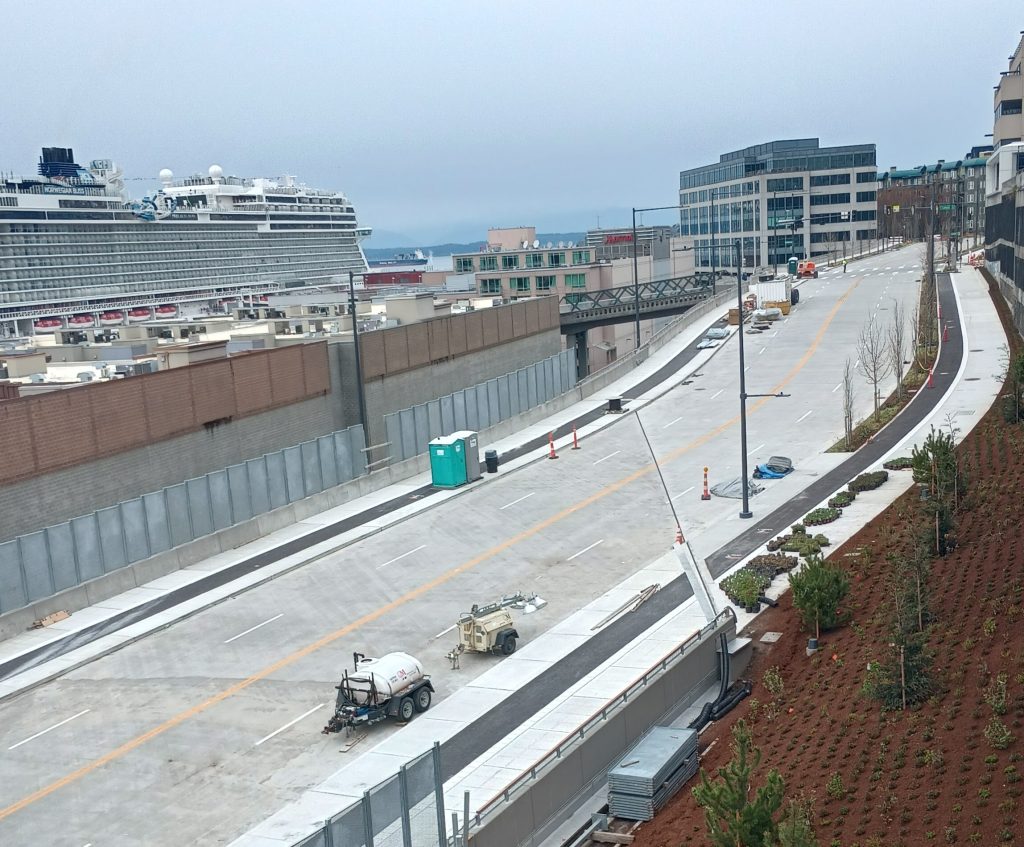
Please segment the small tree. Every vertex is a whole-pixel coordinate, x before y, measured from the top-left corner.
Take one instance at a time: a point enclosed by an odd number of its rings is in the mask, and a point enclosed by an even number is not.
[[[935,555],[945,555],[949,546],[947,537],[953,526],[953,515],[960,507],[967,488],[966,474],[957,459],[953,429],[946,433],[933,427],[920,447],[915,446],[912,452],[912,469],[914,481],[922,487],[921,511],[928,517],[927,528],[922,533],[931,538]]]
[[[1004,418],[1009,423],[1019,424],[1024,418],[1024,352],[1019,353],[1014,357],[1004,345],[1003,349],[1005,365],[1004,381],[1006,390],[1004,397]]]
[[[846,444],[846,450],[853,450],[853,427],[854,398],[853,365],[848,357],[845,362],[842,386],[843,418]]]
[[[842,568],[827,562],[819,554],[807,557],[805,566],[798,572],[790,573],[789,578],[793,593],[793,602],[800,612],[805,627],[814,631],[816,638],[820,638],[820,632],[837,626],[843,621],[839,611],[840,604],[847,594],[850,586],[848,577]]]
[[[865,377],[871,386],[873,395],[874,414],[877,416],[880,404],[880,385],[888,375],[890,370],[890,362],[886,353],[886,341],[882,330],[872,313],[863,326],[858,339],[857,351],[862,365]]]
[[[751,777],[761,760],[761,752],[753,746],[751,732],[744,720],[739,720],[733,729],[732,758],[727,765],[718,769],[716,779],[711,780],[702,768],[700,775],[700,785],[693,788],[693,796],[704,810],[710,844],[714,847],[761,847],[775,843],[778,833],[775,816],[783,802],[784,782],[776,770],[770,770],[763,785],[752,793]]]
[[[800,800],[791,800],[785,814],[778,827],[778,847],[818,847],[818,842],[811,825],[812,809],[810,803]]]
[[[932,656],[926,646],[924,633],[915,632],[910,634],[896,633],[889,645],[891,655],[884,661],[870,662],[863,688],[865,694],[881,703],[885,710],[905,709],[925,701],[936,690],[932,674]]]
[[[903,400],[903,365],[906,353],[906,317],[903,307],[899,301],[894,298],[892,312],[892,322],[889,327],[887,337],[887,351],[889,366],[897,381],[897,395],[899,400]]]

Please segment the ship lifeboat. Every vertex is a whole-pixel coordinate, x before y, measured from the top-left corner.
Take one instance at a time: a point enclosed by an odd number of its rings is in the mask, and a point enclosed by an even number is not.
[[[120,311],[110,311],[110,312],[101,313],[100,320],[101,325],[109,326],[120,325],[124,319],[124,313]]]
[[[91,315],[74,315],[69,320],[69,326],[75,328],[92,327],[95,323],[95,318]]]
[[[177,314],[178,310],[176,306],[170,305],[163,305],[155,308],[155,313],[157,317],[164,317],[162,318],[172,317]]]
[[[147,308],[134,308],[128,311],[128,321],[140,321],[149,319],[151,316],[151,311]]]
[[[34,322],[34,328],[36,332],[51,333],[62,326],[62,320],[55,318],[44,318]]]

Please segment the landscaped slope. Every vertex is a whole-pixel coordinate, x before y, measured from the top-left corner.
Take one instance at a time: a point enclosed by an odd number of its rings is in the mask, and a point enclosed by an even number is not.
[[[786,796],[814,798],[814,824],[822,847],[830,845],[1024,844],[1024,682],[1024,424],[1007,424],[998,402],[958,449],[958,458],[968,471],[968,506],[955,516],[955,549],[930,563],[926,600],[931,618],[926,637],[938,686],[930,700],[906,711],[886,711],[862,693],[868,663],[893,660],[891,619],[894,596],[889,553],[907,551],[907,527],[919,508],[917,489],[910,491],[829,558],[847,568],[852,586],[845,610],[853,617],[847,625],[822,635],[822,649],[810,658],[805,655],[806,637],[788,591],[779,605],[756,618],[751,632],[758,649],[748,675],[756,684],[751,698],[702,735],[703,766],[710,776],[730,758],[730,729],[740,717],[753,725],[754,744],[764,752],[755,785],[774,767],[784,778]],[[672,847],[708,844],[703,812],[691,794],[692,782],[655,820],[639,828],[634,847]],[[769,668],[778,668],[782,691],[776,695],[767,690],[762,677]],[[784,633],[775,645],[759,642],[766,630]],[[778,680],[769,676],[770,687],[779,692]]]

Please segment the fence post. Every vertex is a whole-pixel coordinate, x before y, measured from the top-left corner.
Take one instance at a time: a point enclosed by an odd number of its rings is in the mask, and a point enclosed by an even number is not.
[[[441,764],[441,751],[440,742],[435,741],[432,750],[432,761],[434,774],[435,804],[438,827],[439,845],[445,845],[447,841],[443,787],[444,782]],[[457,822],[453,830],[453,834],[457,834]]]
[[[402,833],[402,843],[403,847],[412,847],[411,832],[411,826],[407,777],[407,766],[403,764],[400,768],[398,775],[400,806],[400,814]]]
[[[462,832],[463,847],[469,844],[469,827],[470,805],[470,793],[467,789],[464,794],[463,834]]]
[[[326,819],[324,825],[323,830],[325,847],[334,847],[333,836],[330,825],[331,819]]]
[[[363,823],[365,847],[374,847],[372,815],[369,790],[365,790],[363,795],[362,802]]]

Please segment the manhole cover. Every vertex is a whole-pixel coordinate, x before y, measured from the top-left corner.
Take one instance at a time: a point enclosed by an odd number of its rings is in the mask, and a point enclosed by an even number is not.
[[[770,631],[764,633],[760,640],[761,642],[766,643],[775,643],[781,638],[782,634],[781,632]]]

